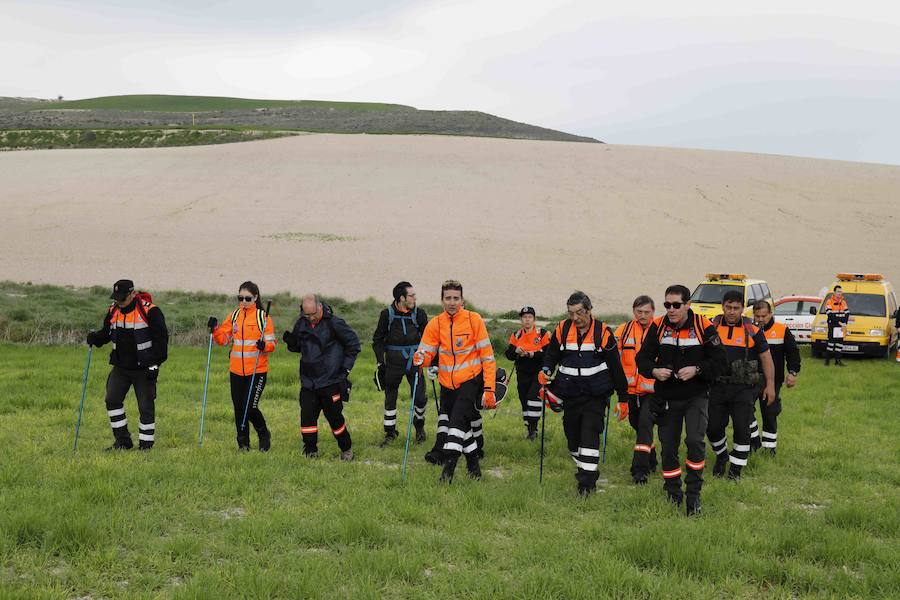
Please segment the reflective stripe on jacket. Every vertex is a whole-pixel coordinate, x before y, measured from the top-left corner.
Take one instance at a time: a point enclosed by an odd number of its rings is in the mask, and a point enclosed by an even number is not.
[[[152,308],[156,308],[154,304],[140,300],[136,300],[135,308],[129,312],[122,312],[116,304],[111,305],[109,317],[110,337],[113,351],[117,350],[119,341],[118,331],[131,330],[133,335],[138,361],[138,367],[148,367],[154,364],[153,342],[148,321],[146,315]]]
[[[230,358],[230,372],[238,375],[247,376],[253,374],[253,369],[258,357],[257,373],[266,373],[268,369],[268,354],[275,350],[276,343],[273,321],[270,314],[267,322],[264,311],[255,307],[249,308],[239,308],[231,313],[227,319],[217,327],[213,334],[214,341],[219,345],[231,345]],[[260,353],[255,345],[261,339],[260,328],[265,320],[265,352]]]
[[[649,325],[645,328],[635,319],[621,325],[616,329],[615,334],[622,364],[628,383],[628,393],[632,395],[644,395],[653,393],[655,380],[646,378],[640,375],[637,367],[636,356],[649,329]]]
[[[480,373],[484,373],[484,389],[495,390],[496,364],[492,346],[483,320],[479,314],[465,309],[460,309],[456,315],[451,316],[445,311],[430,320],[424,331],[418,349],[425,354],[424,365],[429,365],[436,354],[438,356],[439,382],[445,389],[457,389],[464,383],[477,377]]]

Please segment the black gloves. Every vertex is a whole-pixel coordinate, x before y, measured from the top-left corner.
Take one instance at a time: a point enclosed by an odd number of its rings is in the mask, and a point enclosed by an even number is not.
[[[211,332],[217,328],[218,324],[218,320],[215,316],[210,316],[207,322],[207,326],[210,331]]]
[[[256,342],[256,346],[257,348],[260,352],[264,352],[266,347],[266,342],[262,339],[261,339]]]
[[[159,369],[158,365],[155,365],[148,368],[147,373],[147,377],[149,381],[154,382],[158,379]]]
[[[290,331],[284,331],[282,338],[287,345],[289,349],[296,349],[299,345],[299,341],[298,337]]]
[[[97,339],[97,332],[89,331],[86,337],[86,341],[89,346],[98,346]]]

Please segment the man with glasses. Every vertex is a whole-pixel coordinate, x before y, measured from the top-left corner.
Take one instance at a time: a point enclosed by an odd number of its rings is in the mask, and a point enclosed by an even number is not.
[[[308,294],[302,298],[301,313],[292,331],[285,331],[283,337],[289,351],[300,353],[300,389],[301,429],[304,456],[312,458],[317,456],[318,421],[319,413],[323,411],[341,451],[341,461],[353,461],[350,436],[343,413],[343,403],[349,400],[349,374],[360,351],[360,343],[357,335],[343,319],[334,315],[332,309],[315,294]]]
[[[670,501],[680,506],[687,495],[686,512],[688,516],[698,514],[702,508],[700,500],[705,462],[705,438],[708,420],[709,385],[726,369],[725,356],[715,328],[708,319],[694,313],[690,308],[690,290],[682,285],[673,285],[666,288],[664,306],[667,314],[654,320],[636,357],[639,373],[644,377],[654,379],[654,393],[651,408],[656,418],[661,446],[661,458],[665,490]],[[687,446],[685,489],[682,489],[682,473],[678,453],[683,427]]]
[[[426,440],[425,427],[425,414],[427,405],[426,386],[422,376],[422,368],[412,366],[412,359],[428,321],[425,311],[417,307],[415,290],[410,282],[402,281],[393,288],[393,304],[381,311],[372,344],[377,363],[375,375],[376,387],[384,392],[384,410],[383,417],[384,439],[381,445],[385,446],[398,437],[397,428],[397,401],[400,384],[405,376],[412,392],[415,387],[413,424],[416,432],[415,439],[418,444]],[[419,377],[418,386],[414,385],[415,376]]]
[[[615,390],[620,402],[627,402],[627,383],[612,330],[604,323],[593,318],[591,300],[584,292],[576,291],[566,300],[568,317],[557,325],[545,350],[544,363],[539,379],[544,389],[542,395],[554,412],[563,411],[563,425],[570,453],[577,466],[576,476],[577,492],[581,497],[594,493],[599,476],[598,467],[600,460],[600,438],[606,426],[606,411],[612,394]],[[559,367],[554,377],[552,372]]]

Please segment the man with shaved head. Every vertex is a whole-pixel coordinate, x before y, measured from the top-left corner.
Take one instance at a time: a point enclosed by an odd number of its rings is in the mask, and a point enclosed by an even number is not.
[[[318,416],[323,411],[341,451],[341,460],[347,461],[352,460],[351,439],[343,414],[343,403],[349,400],[350,387],[349,374],[360,351],[360,343],[357,335],[344,320],[334,315],[332,309],[315,294],[307,294],[302,298],[301,313],[294,326],[292,331],[285,331],[283,337],[289,351],[300,353],[300,381],[301,430],[304,455],[311,458],[318,456]]]

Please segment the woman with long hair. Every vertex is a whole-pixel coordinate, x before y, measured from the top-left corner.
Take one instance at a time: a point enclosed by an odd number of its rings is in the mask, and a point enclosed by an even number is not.
[[[240,284],[238,298],[239,306],[220,325],[216,317],[210,317],[207,324],[217,345],[230,345],[230,375],[231,393],[234,409],[238,448],[242,451],[250,450],[250,436],[247,422],[252,424],[258,435],[260,451],[267,452],[271,444],[271,435],[259,407],[261,396],[266,383],[268,370],[268,355],[275,350],[274,324],[263,309],[258,286],[250,280]],[[253,389],[251,395],[251,378]],[[248,397],[250,404],[247,408]],[[256,368],[254,378],[254,364]]]

